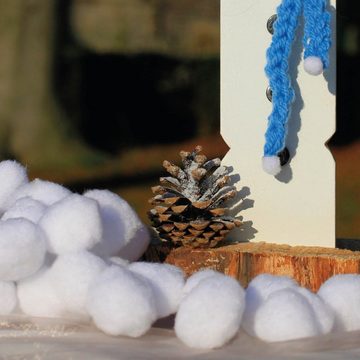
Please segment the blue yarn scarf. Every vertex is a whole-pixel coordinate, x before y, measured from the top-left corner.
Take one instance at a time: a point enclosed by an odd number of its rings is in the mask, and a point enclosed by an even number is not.
[[[304,59],[311,57],[320,58],[324,69],[328,68],[329,62],[329,58],[328,54],[331,43],[330,14],[326,9],[327,0],[283,0],[277,10],[277,18],[274,24],[274,32],[271,44],[266,53],[267,61],[265,72],[269,80],[269,84],[272,91],[272,111],[268,119],[268,126],[265,136],[264,157],[278,156],[284,151],[287,132],[287,124],[290,114],[291,104],[294,100],[295,96],[291,83],[289,72],[289,59],[300,15],[303,13],[305,23],[303,44],[304,46]]]

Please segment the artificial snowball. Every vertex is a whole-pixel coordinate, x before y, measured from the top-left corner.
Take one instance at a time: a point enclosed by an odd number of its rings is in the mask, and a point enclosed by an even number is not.
[[[222,276],[224,275],[216,271],[209,269],[201,269],[190,276],[187,280],[183,289],[183,295],[184,297],[194,288],[202,281],[210,277],[217,276]]]
[[[39,201],[47,206],[49,206],[71,194],[70,190],[58,184],[52,182],[36,179],[23,185],[16,190],[10,198],[7,204],[8,207],[12,206],[18,199],[25,197],[30,197],[35,200]]]
[[[86,305],[86,300],[87,294],[90,284],[107,266],[103,260],[96,256],[86,251],[76,253],[72,253],[58,256],[51,268],[50,273],[54,284],[56,284],[55,291],[58,297],[68,312],[81,315],[87,316]]]
[[[104,228],[103,241],[94,247],[93,252],[102,257],[119,256],[130,261],[138,260],[145,251],[150,241],[150,235],[145,227],[129,204],[123,199],[116,194],[107,190],[89,190],[83,196],[96,200],[99,204]]]
[[[175,319],[175,330],[176,334],[187,346],[195,348],[206,349],[218,348],[222,346],[234,337],[239,330],[245,305],[245,295],[244,291],[238,282],[234,279],[224,275],[225,276],[215,276],[209,277],[203,280],[183,299],[181,303]]]
[[[112,266],[100,274],[90,287],[87,300],[87,309],[97,327],[101,330],[110,335],[126,335],[132,337],[138,337],[144,334],[149,330],[157,315],[155,301],[152,289],[149,283],[141,277],[123,267],[116,266]]]
[[[21,165],[15,161],[8,160],[0,162],[0,216],[7,208],[7,202],[17,188],[29,181],[27,176],[26,169]]]
[[[253,336],[257,336],[254,329],[257,312],[260,307],[271,294],[279,290],[290,288],[298,288],[298,284],[292,279],[288,277],[284,276],[276,276],[268,274],[261,274],[254,278],[249,284],[246,291],[246,305],[242,325],[243,329],[249,334]]]
[[[139,260],[143,254],[144,254],[148,247],[150,242],[150,235],[149,231],[145,225],[142,225],[135,233],[135,234],[127,244],[123,247],[120,250],[117,254],[121,257],[131,262]]]
[[[89,249],[101,241],[102,233],[102,224],[98,205],[96,201],[76,194],[73,194],[56,203],[49,207],[40,221],[39,224],[46,234],[48,241],[48,251],[57,254],[62,254]]]
[[[304,68],[307,73],[311,75],[317,76],[323,73],[323,64],[322,60],[318,57],[314,56],[308,56],[304,61]]]
[[[162,318],[177,312],[182,296],[182,293],[185,281],[184,279],[184,275],[181,269],[173,265],[156,263],[135,262],[127,266],[129,270],[146,278],[152,287],[155,298],[157,310],[158,318]]]
[[[2,220],[5,220],[17,218],[24,218],[33,222],[38,224],[38,222],[45,212],[46,208],[47,208],[44,204],[39,201],[35,200],[30,197],[24,197],[16,201],[3,215]]]
[[[30,316],[56,318],[67,317],[64,305],[63,304],[56,294],[55,290],[56,284],[54,284],[48,269],[44,267],[33,276],[21,281],[17,285],[17,292],[20,309],[26,314]]]
[[[8,219],[10,220],[0,222],[0,280],[11,281],[16,281],[31,275],[38,271],[43,264],[46,251],[46,241],[43,233],[38,226],[26,219]]]
[[[302,287],[298,287],[296,291],[306,298],[313,310],[314,316],[318,326],[319,331],[323,335],[327,334],[333,330],[335,319],[335,315],[333,311],[318,295],[313,293],[307,289]]]
[[[8,282],[0,281],[0,315],[7,315],[11,313],[12,313],[16,306],[17,302],[17,297],[15,284],[12,282]]]
[[[271,342],[284,341],[316,336],[321,334],[317,322],[313,309],[305,297],[298,292],[295,288],[287,288],[285,289],[276,291],[269,295],[266,301],[258,308],[255,319],[254,326],[254,331],[257,337],[265,341]]]
[[[108,262],[112,265],[125,266],[125,267],[129,265],[130,263],[129,261],[120,257],[112,257],[108,259]]]
[[[267,173],[271,175],[276,175],[281,172],[281,167],[280,158],[277,156],[264,156],[262,159],[262,164],[263,170]]]
[[[360,329],[360,275],[356,274],[344,274],[342,275],[337,275],[332,277],[322,284],[318,292],[318,294],[323,300],[335,313],[335,324],[334,331],[352,331]]]

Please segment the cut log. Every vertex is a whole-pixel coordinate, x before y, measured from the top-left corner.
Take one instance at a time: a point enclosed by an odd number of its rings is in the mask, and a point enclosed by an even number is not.
[[[264,273],[268,273],[276,275],[286,275],[292,277],[301,285],[313,291],[317,291],[323,282],[335,274],[354,273],[360,273],[360,252],[330,248],[278,245],[261,242],[259,243],[243,243],[224,246],[210,249],[172,248],[165,243],[157,245],[151,245],[145,255],[145,260],[153,262],[164,262],[178,266],[183,269],[187,276],[203,268],[208,268],[216,270],[238,279],[245,288],[255,276]]]

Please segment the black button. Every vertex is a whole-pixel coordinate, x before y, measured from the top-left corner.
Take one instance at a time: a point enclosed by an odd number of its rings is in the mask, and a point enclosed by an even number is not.
[[[269,85],[266,90],[266,96],[269,101],[272,102],[272,90]]]
[[[277,154],[277,155],[280,159],[280,163],[282,167],[283,166],[288,163],[289,159],[290,159],[290,155],[289,151],[286,146],[282,151]]]
[[[268,19],[267,24],[267,29],[269,33],[273,35],[274,31],[274,24],[277,19],[277,15],[275,14],[273,15]]]

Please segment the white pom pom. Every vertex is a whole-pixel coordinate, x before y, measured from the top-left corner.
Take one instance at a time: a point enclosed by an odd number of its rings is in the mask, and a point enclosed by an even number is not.
[[[317,76],[323,73],[323,64],[322,60],[318,57],[314,56],[308,56],[304,61],[304,68],[307,73],[311,75]]]
[[[256,336],[265,341],[271,342],[292,340],[320,335],[318,325],[313,310],[306,298],[293,288],[288,288],[271,293],[266,301],[260,306],[256,314],[254,328]]]
[[[221,347],[234,337],[239,330],[245,305],[245,296],[244,291],[237,281],[227,276],[213,276],[202,280],[182,301],[176,316],[175,323],[175,331],[177,336],[189,347],[204,349],[209,349]]]
[[[321,334],[325,335],[331,332],[334,326],[335,319],[335,315],[332,309],[317,295],[305,288],[301,287],[297,288],[297,292],[304,296],[307,300],[311,306],[313,310],[317,324]]]
[[[33,222],[37,223],[44,214],[47,207],[42,203],[29,197],[25,197],[16,201],[4,214],[1,220],[5,220],[17,218],[23,218]]]
[[[30,197],[35,200],[39,201],[47,206],[49,206],[71,194],[70,190],[69,190],[62,186],[48,181],[44,181],[39,179],[35,179],[35,180],[20,187],[15,191],[9,200],[7,204],[8,207],[12,206],[18,199],[25,197]]]
[[[148,282],[123,267],[116,266],[112,266],[100,274],[90,287],[87,299],[87,308],[97,327],[106,333],[112,335],[126,335],[132,337],[139,337],[147,332],[156,318],[156,307],[153,293],[151,287]]]
[[[48,241],[48,249],[50,253],[61,254],[89,249],[101,241],[102,233],[102,224],[98,205],[96,201],[82,196],[73,194],[49,207],[40,221],[39,224],[46,234]]]
[[[116,194],[106,190],[93,190],[85,192],[84,196],[96,200],[99,204],[104,226],[103,242],[94,247],[93,252],[98,255],[104,257],[108,257],[117,255],[130,261],[138,260],[145,251],[150,241],[150,236],[147,230],[140,220],[137,215],[128,203]]]
[[[28,178],[27,176],[26,169],[21,165],[15,161],[8,160],[0,162],[0,216],[7,208],[7,204],[8,200],[12,195],[18,187],[28,182]]]
[[[162,318],[174,313],[177,311],[182,297],[182,292],[185,282],[183,273],[181,269],[175,266],[164,264],[154,263],[136,262],[129,265],[128,269],[131,271],[144,277],[148,280],[153,289],[158,314],[158,318]]]
[[[46,250],[46,241],[43,233],[38,226],[25,219],[11,219],[9,220],[0,222],[0,280],[11,281],[16,281],[31,275],[38,271],[43,264]]]
[[[0,281],[0,315],[7,315],[11,313],[12,313],[16,306],[17,302],[17,297],[15,284],[11,282],[8,282]]]
[[[359,309],[360,301],[360,275],[356,274],[347,274],[343,275],[337,275],[332,277],[322,284],[318,292],[318,294],[323,300],[335,313],[335,326],[334,330],[339,331],[351,331],[360,330],[360,313]]]
[[[262,164],[263,170],[267,173],[271,175],[276,175],[281,172],[281,167],[280,158],[277,156],[264,156],[262,159]]]
[[[127,267],[130,263],[129,261],[120,257],[112,257],[108,259],[109,264],[112,265],[122,266]]]
[[[216,276],[222,276],[224,275],[216,271],[209,269],[203,269],[191,275],[187,280],[183,289],[183,297],[184,297],[188,294],[202,281],[208,278]]]
[[[150,241],[150,234],[148,230],[144,224],[143,223],[139,229],[136,232],[133,238],[123,247],[122,247],[118,253],[119,256],[131,262],[139,260],[145,252],[149,245]]]
[[[276,276],[268,274],[261,274],[254,278],[249,284],[246,291],[246,305],[243,319],[242,326],[245,331],[252,336],[256,336],[255,329],[255,318],[257,313],[259,309],[271,294],[279,290],[290,288],[298,289],[298,284],[294,280],[288,277],[284,276]]]
[[[24,313],[31,316],[40,317],[58,318],[63,317],[68,317],[62,303],[55,293],[55,286],[47,268],[43,268],[33,276],[17,283],[17,291],[20,308]]]
[[[50,270],[51,277],[55,286],[55,291],[58,297],[68,312],[85,316],[88,316],[86,309],[86,300],[87,294],[90,284],[101,272],[105,270],[107,266],[103,260],[96,256],[86,251],[68,254],[58,256]]]

